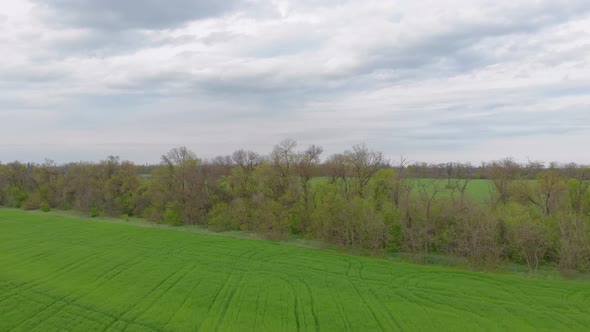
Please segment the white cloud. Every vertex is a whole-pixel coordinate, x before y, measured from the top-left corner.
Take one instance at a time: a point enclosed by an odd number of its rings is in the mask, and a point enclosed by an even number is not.
[[[183,10],[167,11],[166,18],[151,17],[159,8],[138,8],[147,14],[139,17],[130,5],[104,7],[100,0],[79,2],[76,6],[67,1],[34,2],[10,0],[0,4],[0,49],[3,58],[0,69],[0,160],[24,159],[37,161],[49,156],[60,161],[103,158],[106,153],[140,161],[157,161],[159,155],[175,145],[187,145],[203,156],[227,153],[242,146],[265,152],[284,137],[292,137],[303,143],[323,144],[328,152],[338,152],[362,140],[393,157],[403,152],[415,160],[441,161],[493,159],[508,155],[518,158],[534,155],[535,159],[590,162],[587,155],[578,153],[590,139],[589,117],[590,95],[590,4],[586,1],[525,1],[511,2],[455,0],[449,1],[274,1],[252,0],[222,8],[214,4],[193,16]],[[92,20],[88,19],[89,8],[94,8]],[[57,10],[65,11],[67,16],[57,15]]]

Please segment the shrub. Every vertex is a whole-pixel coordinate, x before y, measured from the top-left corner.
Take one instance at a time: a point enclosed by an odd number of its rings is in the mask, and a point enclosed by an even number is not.
[[[235,230],[239,230],[239,219],[234,218],[233,213],[237,212],[239,208],[238,204],[234,204],[236,209],[232,209],[227,203],[221,202],[216,204],[208,214],[208,227],[214,231],[219,232],[224,231]]]
[[[561,271],[582,270],[587,269],[590,262],[590,237],[587,223],[581,216],[572,214],[573,215],[561,215],[558,221],[560,234],[558,254],[559,256],[559,267]]]
[[[529,271],[536,271],[539,264],[543,261],[551,246],[550,232],[548,226],[542,220],[529,217],[525,215],[519,218],[507,221],[507,233],[510,247],[514,258],[527,264]]]
[[[92,218],[99,217],[100,215],[100,210],[96,207],[91,207],[89,211],[89,216]]]
[[[500,235],[502,231],[502,226],[497,218],[475,207],[470,207],[465,209],[457,218],[452,227],[450,237],[452,239],[450,251],[457,256],[466,257],[471,264],[477,267],[493,267],[501,262],[504,245]]]
[[[175,226],[179,226],[184,224],[183,223],[182,215],[178,207],[174,206],[173,204],[169,204],[166,208],[164,214],[164,222],[171,225]]]
[[[40,210],[44,212],[49,212],[51,209],[50,205],[48,203],[44,202],[40,204]]]
[[[22,206],[23,209],[28,210],[36,210],[40,208],[41,204],[41,199],[39,194],[37,193],[33,193],[28,197]]]
[[[17,208],[24,207],[25,203],[28,198],[29,194],[24,190],[17,188],[18,187],[9,186],[6,190],[6,191],[4,199],[6,204],[11,207],[15,207]]]

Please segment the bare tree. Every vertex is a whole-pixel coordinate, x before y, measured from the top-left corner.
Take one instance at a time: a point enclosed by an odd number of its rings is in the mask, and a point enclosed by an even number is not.
[[[407,157],[401,155],[399,162],[397,165],[398,173],[398,178],[393,187],[392,192],[392,199],[395,207],[400,207],[402,200],[409,201],[409,195],[411,194],[413,187],[413,183],[409,177],[408,166],[410,162]]]
[[[557,218],[559,224],[560,236],[560,240],[558,252],[559,256],[559,268],[566,271],[578,269],[579,270],[586,268],[590,265],[590,241],[588,227],[583,218],[578,214],[571,214],[567,215],[562,215]]]
[[[501,261],[501,257],[504,247],[497,239],[499,226],[499,220],[494,216],[487,213],[473,206],[465,206],[460,214],[456,216],[456,221],[452,228],[453,232],[451,242],[455,245],[451,248],[451,252],[457,255],[467,257],[470,262],[476,266],[492,266],[497,264]]]
[[[350,198],[351,187],[350,184],[350,174],[348,166],[348,162],[347,157],[343,154],[335,154],[330,156],[324,164],[328,172],[330,179],[330,183],[335,184],[340,183],[346,196],[346,197]]]
[[[270,159],[273,167],[279,175],[280,180],[276,189],[278,197],[284,194],[289,186],[289,180],[294,162],[295,156],[295,152],[294,150],[297,145],[296,141],[289,139],[285,139],[275,146],[270,155]]]
[[[231,156],[231,160],[236,167],[230,171],[231,176],[229,178],[228,183],[235,195],[244,198],[249,198],[252,196],[254,189],[254,182],[253,178],[256,167],[263,162],[264,158],[256,152],[241,149],[234,152]]]
[[[565,179],[556,169],[550,169],[537,174],[535,183],[528,180],[521,180],[515,183],[515,195],[523,202],[529,202],[537,206],[542,211],[544,215],[548,215],[562,206],[566,198],[567,188]]]
[[[459,211],[463,211],[466,207],[467,191],[468,186],[472,179],[472,167],[469,165],[463,165],[459,163],[456,163],[456,171],[459,178],[454,180],[451,186],[452,191],[450,196],[454,199],[455,192],[459,192]]]
[[[582,213],[584,208],[584,200],[586,196],[590,193],[590,167],[579,167],[575,172],[568,182],[568,191],[571,207],[575,213]]]
[[[454,166],[453,162],[450,162],[446,164],[447,183],[447,186],[451,187],[451,180],[453,172]]]
[[[236,165],[249,172],[253,170],[255,166],[256,166],[262,162],[264,158],[256,152],[240,149],[234,152],[231,157],[232,160]]]
[[[176,224],[181,223],[188,224],[201,223],[205,221],[208,203],[207,198],[206,176],[204,173],[203,162],[196,157],[196,154],[185,147],[171,149],[166,155],[162,155],[162,165],[165,166],[166,171],[162,173],[156,178],[160,186],[160,204],[163,204],[165,212],[164,218],[170,223]]]
[[[429,253],[437,232],[437,224],[439,215],[435,215],[433,210],[437,202],[437,195],[443,191],[439,183],[428,183],[425,181],[417,181],[419,199],[416,206],[411,209],[407,209],[405,218],[402,221],[402,229],[405,240],[405,246],[408,251],[422,255],[425,255]]]
[[[360,197],[363,197],[365,189],[371,178],[379,169],[387,165],[387,162],[384,158],[382,153],[369,150],[365,143],[353,145],[353,149],[345,152],[346,159],[349,166],[351,175],[357,180],[357,192]]]
[[[534,179],[540,171],[541,172],[544,168],[544,163],[540,161],[536,161],[528,159],[528,162],[526,166],[527,176],[530,179]]]
[[[524,260],[531,272],[536,271],[540,263],[545,256],[549,247],[548,233],[546,228],[537,220],[533,220],[527,219],[511,225],[508,229],[509,238],[514,251]]]
[[[514,179],[519,167],[517,163],[511,158],[506,158],[499,161],[496,161],[487,167],[488,173],[488,177],[492,180],[492,184],[496,198],[494,205],[499,203],[504,204],[508,202],[510,195],[510,186],[513,179]]]
[[[296,154],[295,161],[295,168],[300,180],[302,189],[301,195],[303,200],[304,214],[301,229],[304,234],[306,232],[310,222],[311,216],[310,217],[311,203],[313,200],[311,193],[311,180],[315,169],[320,162],[320,156],[323,151],[322,147],[314,145],[310,145],[307,149]]]

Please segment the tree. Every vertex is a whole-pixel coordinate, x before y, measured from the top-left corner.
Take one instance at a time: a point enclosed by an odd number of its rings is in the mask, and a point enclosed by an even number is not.
[[[447,182],[447,186],[450,187],[451,187],[451,178],[453,173],[454,165],[452,162],[450,162],[446,164]]]
[[[419,198],[417,202],[413,202],[408,208],[401,224],[404,237],[405,249],[413,253],[419,254],[423,256],[427,254],[434,248],[439,228],[438,224],[441,219],[441,214],[437,213],[441,206],[441,202],[437,197],[443,190],[439,183],[429,183],[424,181],[417,182]]]
[[[409,168],[405,166],[408,164],[407,158],[403,156],[400,156],[400,161],[397,167],[398,171],[396,181],[394,182],[392,196],[393,202],[395,207],[398,208],[401,206],[402,200],[409,201],[409,197],[412,191],[414,183],[409,179],[408,169]]]
[[[493,191],[495,198],[494,205],[507,203],[510,197],[511,182],[514,178],[519,168],[518,164],[511,158],[506,158],[499,161],[495,161],[487,167],[488,172],[487,176],[492,180],[492,185],[495,190]]]
[[[504,250],[503,245],[499,240],[498,233],[500,228],[500,224],[497,217],[477,208],[476,206],[466,205],[461,211],[461,213],[455,216],[455,222],[452,226],[451,243],[451,252],[458,256],[467,257],[471,264],[481,267],[488,266],[494,266],[501,262],[502,254]]]
[[[156,209],[155,219],[167,219],[166,221],[173,224],[181,222],[185,224],[205,223],[207,213],[209,206],[205,174],[202,161],[198,159],[194,153],[185,147],[171,149],[166,155],[162,156],[161,168],[154,174],[154,199],[153,203]]]
[[[253,175],[256,167],[263,162],[264,158],[255,152],[251,151],[246,151],[241,149],[234,152],[231,157],[236,166],[230,170],[230,177],[228,178],[228,182],[236,196],[244,198],[252,196],[254,188]]]
[[[295,159],[295,168],[300,180],[302,190],[301,195],[303,206],[303,213],[301,225],[301,232],[305,234],[311,221],[311,213],[313,200],[312,191],[311,180],[314,174],[316,168],[320,162],[320,156],[323,151],[322,147],[314,145],[310,145],[307,149],[296,154]]]
[[[588,167],[578,168],[573,174],[572,178],[569,179],[567,183],[569,200],[572,210],[577,213],[584,213],[584,202],[590,199],[590,168]],[[590,206],[586,208],[590,210]]]
[[[536,181],[522,180],[518,182],[515,188],[515,193],[522,203],[529,202],[535,205],[542,211],[544,215],[548,215],[557,210],[565,204],[562,203],[566,200],[567,188],[565,179],[556,169],[551,169],[545,171],[539,172],[536,177]]]
[[[506,236],[510,251],[511,257],[514,261],[523,262],[528,266],[530,272],[535,272],[540,263],[545,257],[551,245],[548,223],[544,222],[536,210],[526,206],[521,205],[515,202],[511,202],[501,208],[498,212],[504,222],[506,229]]]
[[[121,162],[119,157],[108,156],[110,157],[101,163],[103,175],[102,181],[103,195],[103,208],[106,213],[111,216],[132,215],[134,212],[135,195],[140,185],[137,169],[132,163],[127,161]]]
[[[350,174],[348,165],[348,161],[347,157],[343,154],[334,154],[329,157],[325,164],[328,174],[330,178],[330,183],[340,185],[347,198],[350,198],[351,194]]]
[[[399,176],[397,171],[391,168],[384,168],[377,171],[372,178],[370,183],[371,193],[372,193],[371,197],[374,203],[377,210],[382,210],[386,206],[388,202],[393,202],[396,188],[399,182]]]
[[[271,164],[275,170],[279,175],[280,180],[277,184],[276,192],[279,196],[283,194],[289,186],[290,176],[296,155],[294,150],[297,144],[293,139],[285,139],[275,146],[270,155]]]
[[[364,197],[365,189],[371,178],[379,169],[387,165],[382,153],[369,150],[365,143],[353,145],[352,150],[349,150],[344,153],[351,175],[356,182],[357,191],[358,197]]]
[[[564,201],[567,190],[565,178],[556,170],[548,170],[537,174],[536,193],[536,199],[537,205],[541,207],[545,215],[548,215],[555,210],[559,209]]]
[[[559,267],[562,271],[579,270],[583,270],[588,269],[590,262],[590,235],[588,225],[580,215],[575,213],[562,215],[557,218],[560,232],[558,253],[559,257]]]

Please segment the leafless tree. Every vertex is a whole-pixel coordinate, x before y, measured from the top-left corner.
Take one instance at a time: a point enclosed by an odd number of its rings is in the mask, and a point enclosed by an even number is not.
[[[357,183],[357,192],[360,197],[363,197],[365,189],[371,178],[379,169],[387,165],[388,163],[381,152],[376,152],[369,149],[363,142],[362,144],[353,145],[353,149],[345,152],[346,159],[350,169],[350,173]]]
[[[314,200],[311,194],[311,180],[314,174],[314,170],[320,162],[320,156],[323,151],[322,147],[314,145],[310,145],[307,149],[296,154],[295,159],[295,168],[300,180],[302,190],[301,194],[303,201],[304,214],[301,229],[304,234],[306,232],[310,222],[311,204]]]
[[[582,213],[584,208],[584,200],[586,196],[590,193],[590,167],[579,167],[575,172],[568,182],[568,191],[571,207],[575,213]]]
[[[290,177],[295,157],[295,148],[297,145],[296,141],[289,139],[285,139],[275,146],[270,155],[270,160],[274,170],[278,173],[280,180],[277,185],[276,191],[279,196],[284,194],[289,186]]]
[[[488,176],[492,181],[492,187],[493,187],[496,199],[494,204],[505,204],[508,202],[510,195],[510,186],[512,181],[515,177],[519,167],[517,163],[511,158],[506,158],[499,161],[496,161],[487,167]]]

